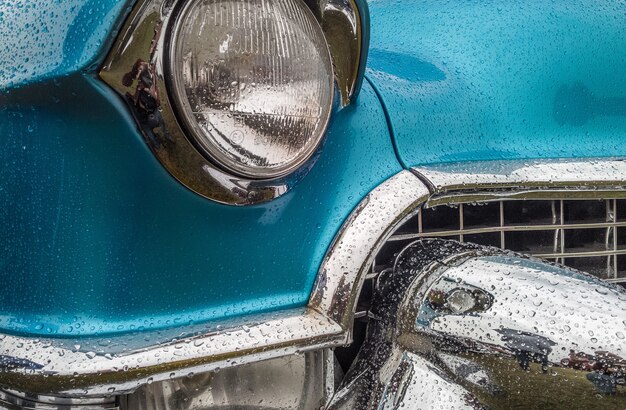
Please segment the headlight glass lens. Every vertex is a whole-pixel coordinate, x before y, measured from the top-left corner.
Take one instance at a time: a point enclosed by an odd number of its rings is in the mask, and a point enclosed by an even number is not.
[[[270,178],[282,176],[293,171],[312,155],[323,137],[331,111],[333,95],[333,69],[326,41],[320,27],[311,12],[301,0],[190,0],[182,10],[174,25],[168,64],[171,77],[171,93],[180,118],[199,149],[230,171],[250,178]]]

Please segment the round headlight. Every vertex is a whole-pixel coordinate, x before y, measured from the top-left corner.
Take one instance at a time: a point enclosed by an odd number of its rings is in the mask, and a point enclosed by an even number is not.
[[[292,172],[313,154],[323,137],[331,111],[333,96],[333,69],[327,44],[318,22],[302,0],[191,0],[183,7],[174,23],[167,65],[171,79],[170,92],[179,116],[193,142],[205,155],[232,172],[249,178],[275,178]]]

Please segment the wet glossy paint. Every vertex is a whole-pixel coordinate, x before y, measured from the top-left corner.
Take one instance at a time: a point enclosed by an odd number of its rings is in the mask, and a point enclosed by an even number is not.
[[[306,304],[321,260],[344,219],[369,190],[401,169],[394,154],[381,106],[372,90],[366,86],[362,91],[358,103],[336,114],[329,129],[327,142],[314,169],[296,188],[280,198],[263,205],[240,208],[216,204],[189,191],[170,176],[149,151],[122,101],[97,79],[78,74],[65,79],[22,88],[2,97],[0,116],[0,134],[5,138],[0,154],[0,221],[2,240],[0,251],[0,327],[3,331],[74,336],[164,327]]]
[[[109,45],[116,34],[114,30],[119,22],[127,13],[133,1],[127,0],[14,0],[10,1],[0,0],[0,36],[2,43],[0,50],[0,91],[22,86],[31,83],[64,76],[74,72],[92,68],[102,56],[102,51]]]
[[[496,159],[604,156],[624,155],[626,151],[626,31],[623,3],[618,1],[593,2],[580,0],[533,1],[482,0],[478,1],[436,0],[370,0],[371,44],[367,75],[382,96],[390,117],[400,158],[406,166],[444,162]]]

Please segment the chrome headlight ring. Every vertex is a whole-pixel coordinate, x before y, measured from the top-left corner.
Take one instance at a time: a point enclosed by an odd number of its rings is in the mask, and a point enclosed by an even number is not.
[[[236,157],[229,160],[210,150],[188,115],[182,115],[182,107],[185,102],[180,93],[174,97],[175,77],[172,72],[171,56],[174,48],[172,34],[178,27],[177,21],[184,9],[197,2],[177,0],[142,0],[135,6],[122,29],[100,72],[100,77],[125,99],[151,151],[172,176],[194,192],[216,202],[233,205],[244,205],[260,203],[276,198],[287,192],[308,173],[319,155],[332,109],[320,114],[321,133],[296,159],[280,169],[263,172],[246,172],[245,167],[238,167]],[[357,94],[362,68],[361,60],[355,62],[353,58],[363,59],[366,55],[367,42],[356,1],[333,2],[332,7],[306,1],[313,13],[310,18],[315,16],[323,29],[332,58],[331,79],[334,77],[339,91],[332,105],[347,105]],[[351,37],[343,40],[327,30],[329,26],[342,27],[341,32]],[[337,54],[347,49],[353,50],[345,55]],[[342,40],[351,46],[338,47]],[[305,9],[304,1],[296,0]],[[331,80],[331,99],[334,94]]]

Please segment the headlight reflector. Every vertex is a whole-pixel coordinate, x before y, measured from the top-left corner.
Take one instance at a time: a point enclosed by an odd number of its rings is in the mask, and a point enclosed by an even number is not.
[[[293,171],[311,156],[321,141],[329,119],[333,97],[333,71],[328,47],[320,27],[311,12],[301,0],[190,0],[181,10],[173,28],[169,55],[167,63],[171,81],[170,92],[180,118],[195,145],[213,160],[234,173],[251,178],[272,178],[285,175]]]

